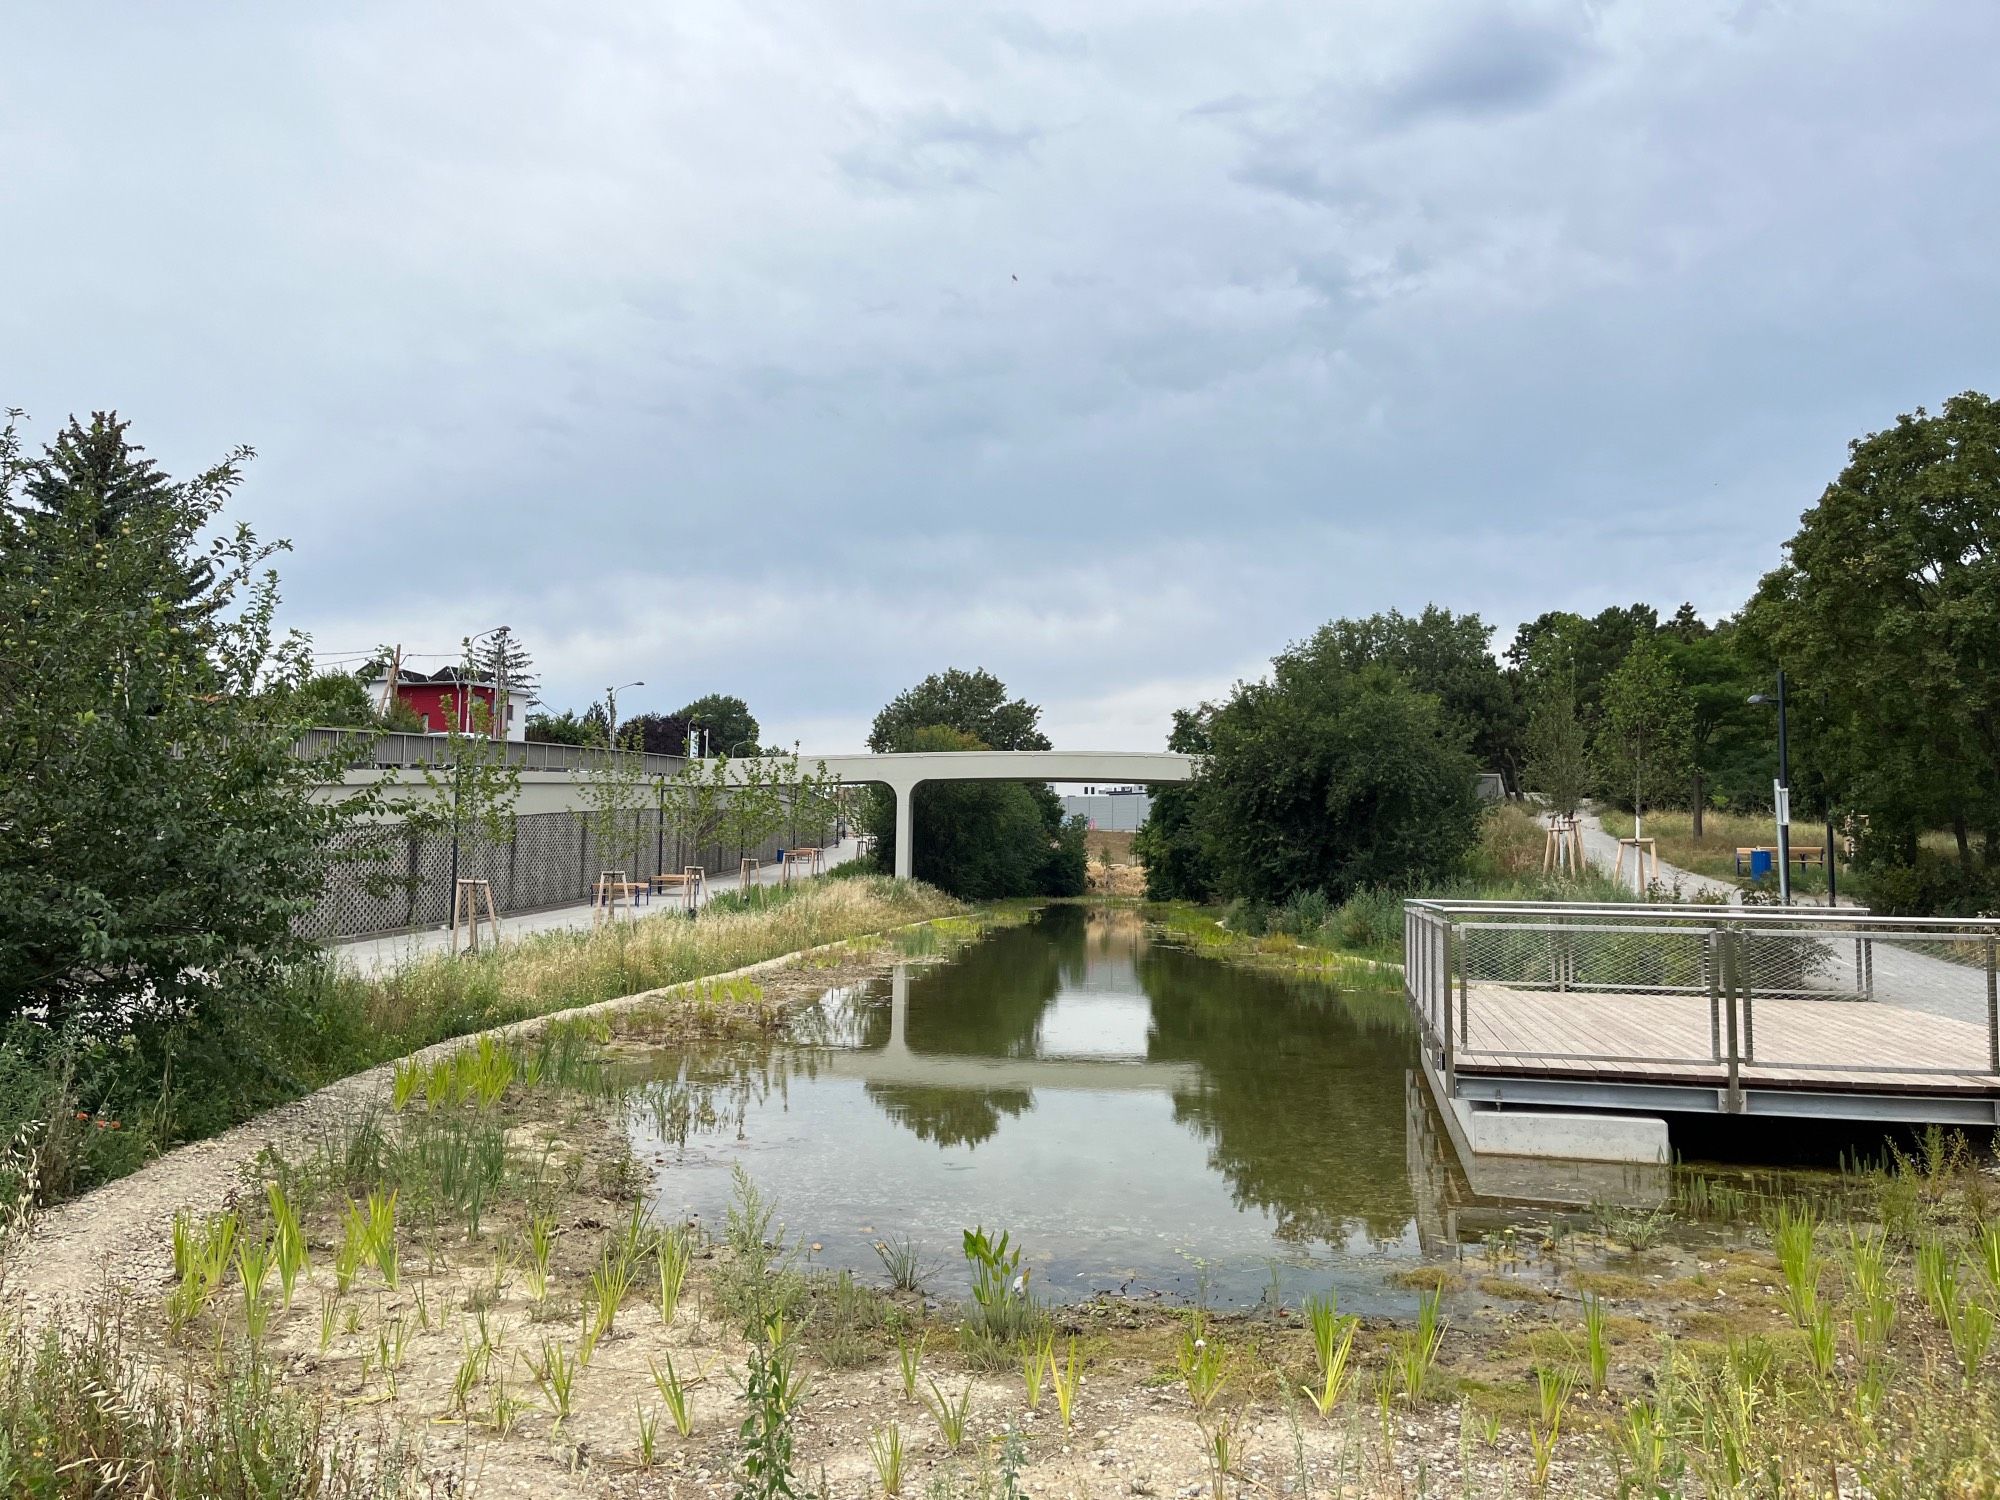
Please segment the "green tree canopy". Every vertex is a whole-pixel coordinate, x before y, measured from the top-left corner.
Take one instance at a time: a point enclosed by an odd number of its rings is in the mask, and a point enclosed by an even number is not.
[[[1412,686],[1437,698],[1449,731],[1488,769],[1501,771],[1512,785],[1520,784],[1523,716],[1517,688],[1491,651],[1493,629],[1476,614],[1457,615],[1433,604],[1414,617],[1391,611],[1358,620],[1338,620],[1322,627],[1300,651],[1333,656],[1352,671],[1377,662],[1399,673]]]
[[[1688,691],[1655,636],[1648,634],[1638,637],[1603,686],[1603,715],[1598,738],[1599,755],[1610,786],[1631,797],[1636,821],[1643,818],[1644,807],[1686,789],[1690,761],[1691,709]]]
[[[1199,830],[1198,817],[1200,792],[1197,786],[1167,784],[1154,789],[1148,819],[1135,835],[1132,849],[1144,868],[1148,899],[1208,902],[1215,894],[1215,872]],[[1206,755],[1211,747],[1209,721],[1214,708],[1205,704],[1194,710],[1176,710],[1167,749],[1190,755]]]
[[[1949,826],[1957,836],[1961,861],[1971,861],[1970,831],[1983,831],[1987,859],[2000,858],[2000,402],[1971,391],[1949,398],[1936,416],[1919,410],[1851,445],[1849,463],[1803,518],[1782,565],[1764,578],[1744,624],[1762,658],[1785,667],[1800,699],[1825,704],[1823,763],[1834,796],[1871,816],[1871,831],[1907,863],[1915,860],[1917,835],[1927,827]]]
[[[930,676],[897,696],[876,715],[867,743],[872,752],[885,753],[920,729],[944,726],[970,737],[985,748],[1008,751],[1049,750],[1052,744],[1038,728],[1040,708],[1020,698],[1009,699],[1004,682],[981,668],[969,672],[953,669]]]
[[[747,741],[749,746],[740,753],[747,754],[759,753],[760,725],[742,698],[727,694],[711,693],[690,702],[674,715],[689,727],[704,732],[709,754],[735,756]],[[684,750],[677,748],[663,753],[682,754]]]
[[[1460,745],[1435,696],[1415,690],[1403,676],[1378,662],[1353,670],[1337,650],[1306,646],[1277,658],[1269,681],[1240,685],[1210,719],[1211,750],[1198,783],[1198,821],[1222,894],[1277,901],[1303,890],[1321,890],[1337,900],[1362,887],[1442,877],[1457,867],[1477,840],[1480,810],[1473,784],[1478,765]]]
[[[292,754],[305,721],[295,711],[311,665],[303,638],[275,638],[276,578],[266,565],[275,551],[242,526],[215,531],[251,452],[242,448],[191,480],[175,483],[144,457],[115,415],[95,414],[87,426],[72,420],[38,458],[23,457],[12,419],[0,435],[0,721],[0,1019],[28,1018],[49,1032],[100,1037],[172,1027],[269,994],[283,971],[315,954],[293,924],[318,896],[327,845],[356,809],[315,803],[310,792],[330,771]]]

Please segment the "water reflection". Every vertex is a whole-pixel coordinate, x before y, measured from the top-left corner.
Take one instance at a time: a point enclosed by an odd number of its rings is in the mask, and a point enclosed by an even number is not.
[[[946,964],[898,970],[894,979],[828,995],[785,1042],[662,1055],[633,1095],[637,1143],[660,1162],[660,1207],[720,1217],[731,1163],[743,1160],[795,1230],[823,1244],[832,1263],[872,1267],[872,1238],[908,1232],[937,1251],[953,1251],[959,1228],[979,1221],[1016,1230],[1042,1257],[1042,1283],[1075,1294],[1117,1286],[1186,1291],[1199,1264],[1223,1301],[1252,1301],[1272,1280],[1322,1286],[1329,1277],[1385,1308],[1405,1301],[1382,1286],[1392,1263],[1420,1254],[1405,1078],[1416,1054],[1398,994],[1340,992],[1322,983],[1226,966],[1150,937],[1136,913],[1053,906],[1026,925],[996,931]]]

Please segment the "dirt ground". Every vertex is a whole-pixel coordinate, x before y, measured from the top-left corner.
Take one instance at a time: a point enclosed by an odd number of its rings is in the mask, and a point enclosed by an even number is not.
[[[1144,895],[1144,868],[1133,855],[1133,832],[1092,829],[1085,835],[1088,854],[1087,880],[1089,892],[1094,895],[1137,898]]]

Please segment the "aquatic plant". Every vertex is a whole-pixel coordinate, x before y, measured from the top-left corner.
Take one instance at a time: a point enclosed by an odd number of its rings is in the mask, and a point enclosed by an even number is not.
[[[920,1293],[939,1268],[935,1263],[927,1261],[910,1237],[906,1235],[897,1240],[877,1241],[872,1248],[888,1274],[892,1289],[903,1292]]]
[[[236,1263],[242,1296],[246,1333],[253,1350],[261,1345],[268,1322],[270,1310],[266,1295],[266,1283],[270,1274],[273,1256],[269,1244],[262,1240],[245,1237],[237,1244]]]
[[[1022,1353],[1022,1369],[1026,1406],[1031,1411],[1038,1410],[1042,1392],[1047,1361],[1052,1358],[1052,1334],[1041,1343],[1027,1346]]]
[[[1010,1345],[1034,1332],[1041,1317],[1029,1287],[1033,1269],[1022,1269],[1023,1252],[1004,1231],[994,1239],[981,1226],[962,1231],[962,1252],[971,1272],[975,1331],[1001,1344]]]
[[[177,1329],[199,1316],[221,1285],[232,1261],[239,1228],[238,1215],[232,1210],[205,1220],[197,1232],[191,1217],[182,1211],[175,1214],[172,1232],[173,1258],[178,1284],[168,1300],[169,1325]]]
[[[629,1292],[635,1269],[621,1246],[609,1246],[603,1251],[598,1264],[591,1273],[589,1283],[595,1311],[595,1320],[592,1343],[613,1330],[618,1309]]]
[[[1857,1349],[1866,1358],[1886,1344],[1896,1322],[1897,1310],[1887,1271],[1886,1235],[1879,1232],[1860,1232],[1850,1228],[1849,1235],[1851,1269],[1855,1302],[1852,1317]]]
[[[546,1300],[549,1288],[549,1275],[554,1235],[554,1216],[544,1211],[531,1214],[528,1225],[528,1257],[524,1271],[524,1277],[532,1300],[539,1304]]]
[[[373,1260],[386,1287],[394,1291],[398,1285],[398,1250],[396,1236],[397,1193],[393,1190],[387,1193],[372,1192],[368,1195],[366,1237],[369,1258]]]
[[[1968,1381],[1975,1375],[1992,1341],[1995,1329],[1995,1313],[1989,1305],[1961,1289],[1955,1289],[1943,1319],[1948,1339]]]
[[[1819,1280],[1823,1262],[1816,1248],[1818,1221],[1809,1203],[1780,1202],[1770,1225],[1770,1232],[1784,1281],[1786,1310],[1796,1327],[1807,1331],[1816,1319]]]
[[[1206,1310],[1198,1307],[1182,1328],[1177,1358],[1177,1367],[1196,1410],[1206,1412],[1226,1382],[1225,1351],[1220,1339],[1214,1336]]]
[[[636,1446],[636,1462],[641,1469],[648,1470],[654,1467],[657,1461],[657,1446],[656,1439],[657,1415],[648,1413],[641,1404],[635,1403],[635,1410],[637,1441]]]

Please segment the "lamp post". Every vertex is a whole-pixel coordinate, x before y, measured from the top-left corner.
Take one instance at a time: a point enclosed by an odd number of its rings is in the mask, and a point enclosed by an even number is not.
[[[1760,693],[1751,695],[1747,701],[1754,705],[1775,704],[1777,715],[1778,747],[1778,776],[1774,786],[1774,792],[1778,845],[1780,900],[1786,907],[1791,904],[1789,868],[1789,774],[1786,699],[1786,676],[1781,667],[1776,672],[1776,697]]]
[[[615,701],[616,693],[628,687],[638,687],[646,685],[642,680],[607,688],[607,749],[615,748],[617,723]]]

